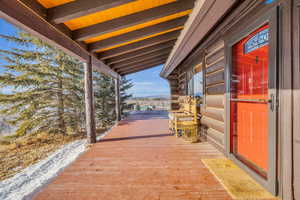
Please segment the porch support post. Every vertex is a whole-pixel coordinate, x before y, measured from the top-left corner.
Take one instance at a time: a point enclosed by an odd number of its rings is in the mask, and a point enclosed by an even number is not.
[[[96,143],[96,139],[95,120],[94,109],[93,94],[92,75],[92,67],[91,56],[85,64],[84,62],[84,67],[85,95],[85,109],[86,121],[86,125],[87,139],[90,144],[92,143]]]
[[[120,100],[120,77],[119,77],[115,79],[115,107],[116,117],[116,121],[120,121],[121,119],[121,115]]]

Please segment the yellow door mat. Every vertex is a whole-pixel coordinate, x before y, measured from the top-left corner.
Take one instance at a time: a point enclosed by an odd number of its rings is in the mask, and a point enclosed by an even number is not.
[[[269,200],[274,199],[278,199],[272,195],[261,186],[253,180],[250,176],[231,161],[227,159],[221,158],[219,159],[202,159],[202,161],[205,165],[210,171],[222,184],[233,199],[246,200],[260,200],[267,199]]]

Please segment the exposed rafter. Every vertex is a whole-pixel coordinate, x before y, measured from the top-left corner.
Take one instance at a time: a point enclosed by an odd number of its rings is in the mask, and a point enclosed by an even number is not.
[[[160,23],[152,26],[147,27],[137,30],[118,36],[113,37],[93,43],[89,44],[89,51],[94,52],[95,52],[102,49],[116,45],[123,44],[121,43],[132,41],[141,38],[149,36],[162,32],[179,27],[183,25],[187,19],[187,15],[176,19],[165,22]]]
[[[116,112],[118,117],[119,109],[119,82],[122,75],[128,74],[147,69],[166,63],[172,49],[176,43],[177,39],[187,20],[196,0],[146,0],[42,0],[0,0],[0,16],[23,29],[29,33],[34,35],[51,45],[55,46],[70,55],[75,57],[84,63],[85,75],[85,91],[86,129],[90,144],[96,142],[93,91],[92,71],[96,70],[103,74],[115,79],[116,103]]]
[[[152,8],[141,12],[136,13],[119,18],[105,22],[97,24],[74,31],[74,39],[80,41],[86,40],[86,39],[118,30],[139,24],[140,24],[170,15],[187,10],[192,9],[194,4],[194,0],[178,0],[178,1],[157,7]]]
[[[50,0],[1,0],[0,15],[24,29],[46,41],[51,45],[55,45],[70,54],[85,62],[89,59],[95,69],[112,77],[118,77],[118,74],[112,69],[125,70],[131,70],[136,67],[143,67],[149,63],[165,61],[174,46],[191,10],[194,6],[195,0],[178,0],[170,2],[169,0],[162,0],[159,2],[149,1],[146,5],[136,0],[84,0],[64,1],[58,2]],[[99,21],[92,16],[101,16],[103,12],[104,19]],[[122,13],[117,11],[122,4]]]
[[[115,57],[104,61],[108,65],[110,65],[118,63],[143,56],[147,56],[150,54],[163,52],[161,51],[166,50],[171,50],[174,44],[174,42],[168,42],[168,43],[156,45],[149,47],[136,51],[121,55],[122,56]]]
[[[77,0],[72,2],[64,4],[60,6],[55,7],[48,9],[48,19],[53,22],[58,24],[61,23],[65,22],[72,19],[87,15],[93,13],[108,9],[114,7],[131,2],[136,0],[83,0]]]
[[[165,57],[157,58],[158,59],[153,59],[145,61],[144,61],[134,64],[126,66],[123,66],[123,67],[116,70],[118,72],[122,72],[128,70],[135,69],[133,68],[138,68],[138,67],[150,64],[162,61],[166,61],[167,57],[166,55]]]
[[[81,46],[66,35],[62,33],[57,31],[53,26],[45,21],[43,17],[39,15],[41,13],[34,13],[32,9],[28,7],[28,5],[23,2],[16,0],[2,0],[0,8],[0,16],[3,17],[12,23],[24,29],[30,33],[43,39],[50,44],[54,44],[59,47],[65,50],[65,51],[82,60],[87,60],[89,57],[89,53]]]
[[[178,41],[170,55],[170,56],[160,75],[166,79],[176,67],[180,65],[183,61],[193,50],[199,43],[202,39],[206,37],[209,32],[217,23],[234,5],[240,1],[236,0],[232,0],[212,1],[207,0],[205,1],[197,1],[189,19],[186,24],[181,36]],[[256,1],[252,1],[252,3],[256,3]]]
[[[113,68],[112,69],[116,70],[116,69],[128,66],[137,64],[141,62],[155,60],[161,58],[167,58],[171,50],[171,49],[166,50],[160,52],[156,52],[151,54],[139,57],[125,61],[122,62],[111,66],[109,66]]]
[[[47,9],[42,6],[38,1],[34,0],[20,0],[21,2],[34,11],[37,15],[41,17],[45,20],[47,20]],[[71,38],[72,36],[72,31],[64,24],[57,24],[50,22],[49,22],[50,24],[66,35]],[[80,44],[82,44],[81,42]]]
[[[39,9],[38,4],[34,5],[37,7],[30,7],[25,3],[18,0],[1,0],[0,13],[0,17],[4,18],[17,26],[22,28],[28,32],[42,39],[48,43],[48,44],[53,45],[61,49],[70,55],[74,56],[80,60],[85,62],[90,59],[90,55],[94,61],[95,66],[97,70],[106,74],[112,77],[117,77],[117,73],[112,70],[101,61],[97,59],[87,51],[85,47],[73,40],[66,34],[65,34],[56,27],[49,23],[45,20],[44,16],[41,16],[43,10]],[[28,3],[31,1],[27,0],[25,1]]]
[[[127,75],[133,73],[134,73],[148,69],[150,69],[151,68],[165,63],[165,61],[157,61],[159,62],[155,62],[148,65],[142,66],[138,68],[133,69],[122,72],[119,73],[122,75]]]
[[[173,41],[177,38],[180,33],[180,31],[178,30],[176,31],[170,32],[165,34],[154,37],[130,44],[116,48],[99,53],[99,58],[102,60],[125,54],[131,52],[136,51],[141,49],[159,44],[164,43],[168,41]]]

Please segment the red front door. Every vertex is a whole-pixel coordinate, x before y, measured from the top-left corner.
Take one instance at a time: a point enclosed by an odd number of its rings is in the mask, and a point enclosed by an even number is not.
[[[239,41],[232,47],[232,66],[231,89],[231,151],[240,160],[266,178],[268,171],[268,160],[269,156],[268,147],[269,122],[268,111],[269,108],[268,103],[268,79],[269,31],[269,25],[266,24]]]

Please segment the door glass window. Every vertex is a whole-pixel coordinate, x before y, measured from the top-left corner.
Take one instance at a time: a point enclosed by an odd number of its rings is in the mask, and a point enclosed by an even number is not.
[[[242,39],[233,46],[232,51],[232,64],[231,87],[231,150],[239,159],[262,175],[266,177],[268,169],[268,86],[268,68],[269,36],[269,25],[266,24]]]

